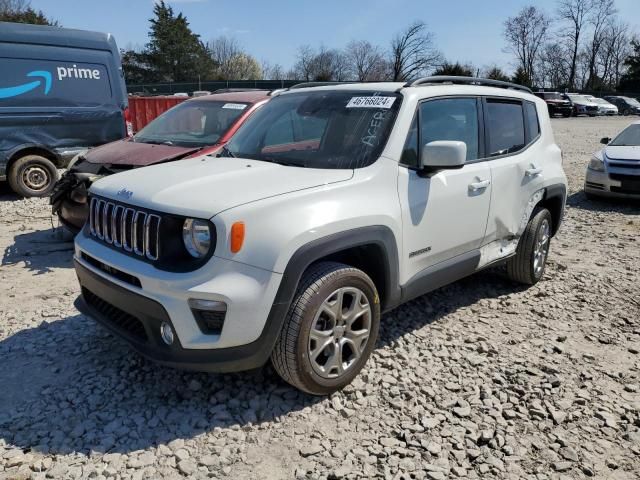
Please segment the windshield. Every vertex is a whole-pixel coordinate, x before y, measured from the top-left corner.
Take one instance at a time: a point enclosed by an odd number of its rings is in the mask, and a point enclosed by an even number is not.
[[[575,102],[581,102],[588,103],[592,103],[592,100],[584,96],[580,95],[569,95],[570,99]]]
[[[640,106],[640,102],[639,102],[635,99],[628,97],[622,97],[630,104],[636,106]]]
[[[545,93],[544,96],[545,99],[550,100],[563,100],[562,96],[558,93]]]
[[[619,134],[608,146],[640,146],[640,124],[635,124],[628,127]]]
[[[331,169],[349,169],[365,167],[375,162],[385,145],[401,102],[400,94],[368,91],[316,91],[310,92],[288,93],[276,97],[249,119],[234,136],[226,151],[228,155],[301,167]]]
[[[248,107],[247,103],[225,102],[205,100],[201,101],[190,101],[182,103],[166,112],[154,120],[134,136],[134,141],[142,143],[153,143],[189,147],[203,147],[216,144],[223,135]]]

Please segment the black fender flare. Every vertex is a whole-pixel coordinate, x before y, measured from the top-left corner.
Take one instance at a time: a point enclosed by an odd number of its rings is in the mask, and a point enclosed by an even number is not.
[[[556,202],[560,204],[560,210],[557,218],[554,218],[552,235],[555,236],[559,229],[563,219],[566,206],[567,192],[567,188],[565,184],[553,184],[545,188],[545,192],[543,200],[541,202],[547,203]]]
[[[375,245],[381,253],[381,261],[385,272],[384,278],[386,295],[381,301],[381,311],[387,311],[399,304],[401,297],[401,290],[399,284],[399,264],[397,244],[394,234],[389,227],[379,225],[357,228],[332,234],[315,240],[300,247],[291,257],[286,266],[272,306],[260,337],[250,345],[259,346],[259,352],[255,352],[252,364],[257,365],[262,365],[268,360],[284,322],[302,276],[309,266],[321,259],[348,249],[368,245]]]

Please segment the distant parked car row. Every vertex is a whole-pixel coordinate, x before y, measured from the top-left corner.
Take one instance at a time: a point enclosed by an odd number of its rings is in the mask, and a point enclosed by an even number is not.
[[[640,102],[634,98],[623,96],[607,96],[603,98],[598,98],[591,95],[572,93],[546,92],[535,92],[535,95],[544,100],[547,104],[550,116],[561,115],[565,117],[584,115],[590,116],[617,115],[640,115]]]

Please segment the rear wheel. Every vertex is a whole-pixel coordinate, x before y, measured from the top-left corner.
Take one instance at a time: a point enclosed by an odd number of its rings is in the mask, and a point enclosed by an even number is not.
[[[41,197],[49,195],[58,179],[58,173],[54,164],[46,158],[38,155],[27,155],[17,160],[11,167],[8,174],[8,181],[13,191],[24,197]]]
[[[550,212],[546,209],[542,208],[535,211],[520,239],[515,256],[508,260],[507,265],[507,273],[510,279],[523,284],[532,285],[536,284],[542,277],[544,273],[551,239],[551,234],[552,218]]]
[[[348,385],[361,370],[374,348],[379,328],[380,308],[377,291],[371,279],[362,271],[337,262],[322,262],[310,268],[303,276],[272,354],[272,364],[280,376],[292,386],[314,395],[327,395]]]

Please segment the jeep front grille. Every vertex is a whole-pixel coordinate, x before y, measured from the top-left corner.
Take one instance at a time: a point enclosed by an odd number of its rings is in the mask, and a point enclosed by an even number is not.
[[[161,218],[160,216],[119,204],[93,197],[90,203],[89,228],[91,235],[108,244],[125,251],[152,260],[157,260],[159,256],[159,237]]]

